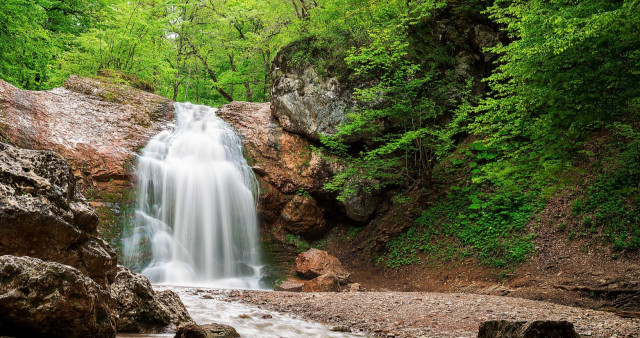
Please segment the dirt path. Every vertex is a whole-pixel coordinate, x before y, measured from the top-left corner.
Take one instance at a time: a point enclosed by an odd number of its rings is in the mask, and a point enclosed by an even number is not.
[[[259,307],[286,313],[290,313],[338,327],[348,328],[354,332],[362,332],[368,335],[387,337],[476,337],[480,322],[495,319],[520,320],[567,320],[574,323],[577,332],[584,337],[640,337],[640,319],[627,319],[619,317],[612,313],[510,297],[469,294],[410,292],[303,293],[249,291],[232,291],[227,294],[227,301],[251,303]],[[202,291],[201,297],[210,292],[226,293],[223,291]]]

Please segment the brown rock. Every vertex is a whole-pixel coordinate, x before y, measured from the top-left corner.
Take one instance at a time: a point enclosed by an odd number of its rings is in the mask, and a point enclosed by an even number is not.
[[[290,277],[275,287],[275,291],[282,291],[297,292],[301,292],[303,287],[305,283],[305,281]]]
[[[234,328],[230,326],[222,324],[212,324],[202,325],[190,324],[181,327],[178,329],[174,338],[230,338],[241,337]]]
[[[0,143],[0,255],[29,256],[73,266],[105,287],[116,275],[116,256],[114,250],[97,237],[96,226],[98,220],[93,209],[76,189],[76,182],[69,165],[62,157],[50,151],[37,151],[16,148],[7,144]]]
[[[311,144],[307,139],[283,130],[276,119],[272,116],[270,105],[266,103],[233,102],[219,109],[218,114],[232,125],[242,137],[248,161],[252,165],[260,183],[261,196],[259,200],[258,213],[266,227],[270,228],[275,225],[279,229],[284,228],[297,234],[315,234],[322,231],[327,223],[323,221],[324,209],[317,204],[311,196],[322,196],[326,194],[322,188],[332,173],[331,165],[311,151]],[[285,241],[283,234],[281,240]],[[295,195],[292,200],[291,195]]]
[[[46,91],[31,91],[21,90],[1,80],[0,81],[0,134],[12,144],[29,149],[48,149],[59,153],[73,165],[75,175],[82,176],[85,183],[99,183],[128,178],[135,152],[147,143],[149,139],[163,129],[172,117],[172,106],[170,101],[159,96],[123,85],[112,83],[107,80],[90,79],[71,76],[62,87]]]
[[[293,234],[300,235],[306,238],[311,238],[322,233],[326,226],[326,221],[324,217],[324,209],[318,206],[315,200],[310,196],[304,196],[296,195],[288,202],[281,213],[279,222],[281,222],[284,229],[288,232]]]
[[[116,320],[111,311],[113,300],[107,291],[73,267],[29,257],[18,257],[5,255],[0,257],[0,318],[0,336],[85,337],[116,337]]]
[[[340,290],[340,284],[335,274],[329,273],[315,278],[311,280],[305,282],[302,291],[305,292],[336,292]]]
[[[343,267],[340,261],[335,257],[324,251],[313,248],[297,256],[296,261],[296,270],[298,274],[308,279],[313,278],[327,274],[334,274],[340,283],[345,284],[348,282],[350,274]]]
[[[496,320],[494,321],[486,321],[481,324],[479,329],[478,338],[563,338],[578,338],[579,336],[576,332],[573,324],[566,321],[532,321],[528,322],[520,321],[514,321]]]
[[[173,291],[167,290],[156,293],[147,279],[143,275],[132,272],[122,266],[118,266],[118,273],[115,281],[110,288],[112,297],[117,301],[116,309],[118,314],[117,327],[119,332],[135,332],[140,333],[161,332],[168,328],[175,330],[180,325],[194,323],[178,296]]]

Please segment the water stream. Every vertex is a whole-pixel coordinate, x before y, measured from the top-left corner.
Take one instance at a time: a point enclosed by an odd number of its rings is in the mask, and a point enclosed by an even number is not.
[[[175,103],[175,123],[172,130],[163,131],[149,141],[138,160],[137,176],[138,202],[134,223],[130,235],[123,239],[125,264],[136,270],[140,270],[153,284],[196,285],[229,288],[260,288],[261,267],[256,210],[257,182],[251,169],[243,157],[241,141],[231,126],[217,116],[215,108],[187,103]]]
[[[228,290],[199,289],[187,287],[159,286],[156,290],[170,289],[178,293],[194,321],[200,325],[215,323],[233,326],[242,337],[262,337],[266,338],[291,337],[345,338],[350,337],[364,337],[363,333],[353,333],[333,332],[329,326],[316,322],[306,320],[293,316],[259,308],[255,306],[236,302],[226,301]],[[141,338],[174,337],[173,333],[165,334],[117,334],[121,338]]]

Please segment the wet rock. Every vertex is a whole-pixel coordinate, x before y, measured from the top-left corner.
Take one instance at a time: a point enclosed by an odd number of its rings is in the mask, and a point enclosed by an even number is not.
[[[313,248],[298,255],[296,259],[296,270],[299,275],[309,279],[332,273],[340,283],[345,284],[348,282],[350,274],[343,267],[339,259],[324,251]]]
[[[116,319],[111,310],[113,303],[108,291],[73,267],[29,257],[18,257],[5,255],[0,257],[0,318],[0,336],[87,337],[114,337],[116,333]]]
[[[340,284],[338,279],[336,275],[332,273],[328,273],[317,277],[305,282],[302,288],[302,292],[336,292],[340,290]]]
[[[306,281],[294,278],[288,278],[288,279],[284,281],[275,287],[275,291],[301,292],[305,282]]]
[[[576,332],[573,324],[566,321],[532,321],[528,322],[522,321],[514,321],[496,320],[494,321],[486,321],[481,323],[478,335],[478,338],[566,338],[580,337]]]
[[[29,256],[73,266],[104,287],[114,280],[116,272],[116,256],[114,250],[98,237],[96,229],[98,219],[92,208],[76,188],[76,180],[68,163],[60,156],[50,151],[40,151],[20,149],[7,144],[0,144],[0,255]]]
[[[169,290],[156,293],[147,278],[140,274],[132,272],[122,266],[118,266],[118,272],[115,281],[110,288],[112,297],[117,301],[116,311],[119,315],[117,326],[119,332],[136,332],[140,333],[161,332],[167,329],[175,329],[181,325],[194,323],[177,294]]]
[[[345,326],[335,326],[331,328],[331,331],[335,332],[339,332],[350,333],[351,331],[351,329],[349,327]]]
[[[60,154],[71,163],[75,174],[81,178],[84,185],[108,185],[110,180],[127,180],[131,170],[135,152],[147,143],[150,138],[165,128],[172,119],[173,109],[170,100],[147,92],[111,82],[107,79],[92,79],[70,76],[63,87],[45,91],[33,91],[21,90],[0,80],[0,134],[12,144],[26,149],[48,149]]]
[[[190,324],[181,327],[178,329],[174,338],[230,338],[241,337],[234,328],[230,326],[222,324],[212,324],[202,325]]]

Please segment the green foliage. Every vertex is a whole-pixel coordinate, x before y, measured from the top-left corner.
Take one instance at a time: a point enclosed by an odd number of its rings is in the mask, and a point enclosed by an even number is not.
[[[572,212],[576,215],[583,215],[582,227],[593,234],[598,233],[618,251],[631,251],[640,249],[640,156],[640,133],[634,130],[630,125],[616,124],[617,132],[613,137],[617,139],[614,147],[616,151],[607,159],[611,166],[596,178],[595,182],[591,183],[585,196],[575,201],[572,205]]]
[[[295,246],[297,251],[301,253],[302,252],[304,252],[308,250],[312,247],[307,241],[305,241],[298,236],[291,234],[287,234],[286,237],[286,242],[290,244]]]
[[[546,161],[550,155],[566,162],[591,130],[605,126],[629,111],[630,106],[637,106],[640,90],[637,84],[640,80],[640,41],[636,38],[640,27],[640,2],[636,0],[626,1],[533,1],[497,0],[487,11],[493,20],[505,26],[505,30],[514,41],[507,45],[500,45],[489,50],[500,55],[497,68],[487,80],[494,94],[484,100],[478,109],[480,113],[474,127],[476,133],[487,135],[492,144],[513,149],[516,156],[530,154],[530,160]]]
[[[96,13],[102,6],[102,2],[98,0],[74,0],[70,1],[44,0],[25,1],[17,0],[4,0],[0,7],[0,78],[20,87],[28,89],[38,89],[45,88],[52,75],[51,67],[58,55],[69,49],[68,40],[86,31],[96,18]]]
[[[445,129],[452,126],[442,121],[445,113],[458,107],[451,94],[454,88],[453,73],[445,67],[450,61],[442,47],[431,41],[422,41],[429,48],[420,55],[414,54],[409,29],[431,19],[437,9],[446,7],[446,3],[434,1],[421,1],[416,3],[393,2],[389,5],[376,8],[386,20],[370,30],[368,38],[348,52],[345,61],[351,70],[353,81],[373,84],[362,88],[354,88],[354,98],[360,103],[348,116],[348,122],[340,125],[336,134],[330,137],[322,136],[321,141],[326,150],[340,156],[345,169],[339,173],[325,186],[326,190],[339,192],[339,199],[343,199],[354,193],[362,181],[372,182],[375,191],[388,186],[400,186],[412,183],[428,184],[437,155],[450,145],[449,138],[452,134]],[[367,139],[365,147],[351,146],[344,143],[344,139]],[[428,54],[428,58],[422,58],[422,54]]]

